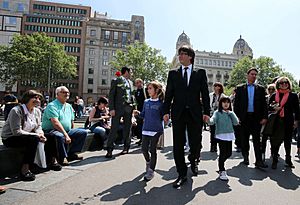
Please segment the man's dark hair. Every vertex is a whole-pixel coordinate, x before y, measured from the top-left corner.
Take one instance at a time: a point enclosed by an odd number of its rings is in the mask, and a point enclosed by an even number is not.
[[[98,101],[97,104],[100,105],[101,103],[107,105],[108,103],[108,99],[106,98],[107,97],[101,96]]]
[[[125,66],[121,68],[121,73],[122,75],[125,74],[126,71],[130,72],[131,69]]]
[[[188,56],[192,57],[191,61],[190,59],[191,64],[194,64],[195,53],[193,49],[191,47],[187,46],[181,46],[178,50],[178,55],[182,52],[186,52]]]
[[[35,90],[29,90],[25,92],[23,96],[21,101],[23,104],[27,104],[30,100],[31,99],[37,96],[41,99],[43,99],[43,97],[41,93],[40,93]]]
[[[251,68],[247,70],[247,74],[248,74],[252,71],[256,71],[254,72],[258,73],[258,69],[254,67]]]

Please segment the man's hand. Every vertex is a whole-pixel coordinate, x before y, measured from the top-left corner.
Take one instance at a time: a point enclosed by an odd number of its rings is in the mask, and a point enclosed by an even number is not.
[[[207,123],[209,121],[210,117],[207,115],[203,115],[203,121]]]
[[[70,144],[71,143],[71,139],[67,134],[65,137],[66,144]]]
[[[110,113],[111,117],[114,117],[115,115],[115,110],[111,110]]]
[[[165,114],[163,117],[164,122],[167,123],[168,123],[169,119],[169,114]]]

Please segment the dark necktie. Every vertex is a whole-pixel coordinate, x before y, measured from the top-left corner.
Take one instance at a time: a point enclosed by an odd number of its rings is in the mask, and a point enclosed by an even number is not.
[[[184,78],[183,76],[185,84],[187,87],[188,85],[188,80],[187,71],[188,67],[185,67],[184,70],[185,70],[184,73]]]

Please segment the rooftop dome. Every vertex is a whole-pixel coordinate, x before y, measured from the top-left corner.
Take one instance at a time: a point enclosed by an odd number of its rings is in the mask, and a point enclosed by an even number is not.
[[[233,50],[233,54],[235,54],[240,57],[244,56],[248,56],[252,58],[253,57],[253,53],[252,50],[248,44],[242,37],[240,34],[240,37],[236,42],[234,45]]]
[[[186,35],[184,31],[183,32],[178,38],[176,46],[176,50],[178,50],[178,48],[184,45],[186,45],[191,46],[190,42],[190,38]]]

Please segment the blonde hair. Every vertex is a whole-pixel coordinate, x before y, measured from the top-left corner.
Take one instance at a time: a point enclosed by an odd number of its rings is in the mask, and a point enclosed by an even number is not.
[[[288,82],[289,88],[287,89],[292,90],[292,84],[289,78],[284,76],[283,77],[279,77],[276,82],[275,85],[276,85],[276,89],[280,89],[280,82],[284,80]]]
[[[147,84],[147,89],[148,87],[148,86],[152,85],[155,91],[156,92],[159,99],[159,100],[163,101],[165,96],[165,95],[162,84],[157,81],[153,81]]]

